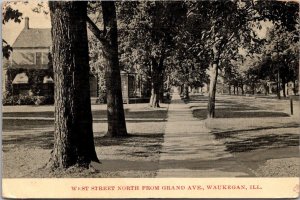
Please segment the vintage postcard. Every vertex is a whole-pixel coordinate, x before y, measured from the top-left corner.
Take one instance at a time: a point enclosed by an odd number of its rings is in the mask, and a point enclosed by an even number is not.
[[[2,198],[227,198],[299,198],[299,124],[299,1],[246,1],[236,0],[206,1],[2,1],[2,182]]]

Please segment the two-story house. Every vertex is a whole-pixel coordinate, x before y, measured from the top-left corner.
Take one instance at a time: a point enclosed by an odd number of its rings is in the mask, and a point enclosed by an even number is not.
[[[18,94],[28,95],[34,93],[39,93],[33,95],[53,95],[54,91],[53,90],[54,87],[52,66],[49,62],[50,55],[51,49],[51,28],[31,28],[29,24],[29,19],[27,16],[25,19],[25,24],[23,29],[12,45],[13,51],[10,57],[10,63],[6,71],[6,78],[11,80],[6,82],[6,84],[11,84],[12,95],[20,95]],[[92,97],[97,97],[97,78],[91,75],[90,80],[90,88]],[[38,81],[38,91],[35,90]]]

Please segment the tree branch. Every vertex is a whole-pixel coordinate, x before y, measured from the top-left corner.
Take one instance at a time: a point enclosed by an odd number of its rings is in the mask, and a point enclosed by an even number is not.
[[[102,44],[105,43],[107,43],[107,41],[104,35],[105,33],[105,32],[100,30],[92,20],[87,16],[87,24],[89,29]]]

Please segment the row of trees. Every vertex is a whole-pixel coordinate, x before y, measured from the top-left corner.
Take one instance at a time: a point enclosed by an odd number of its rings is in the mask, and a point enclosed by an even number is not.
[[[98,73],[105,73],[107,98],[108,136],[127,136],[121,90],[120,69],[133,68],[140,70],[145,74],[145,78],[151,81],[151,91],[150,106],[159,108],[159,103],[162,99],[164,90],[171,85],[184,85],[185,96],[188,97],[188,86],[198,87],[209,81],[208,117],[215,117],[215,106],[216,84],[220,72],[228,83],[240,86],[251,80],[255,81],[273,75],[272,70],[268,70],[268,75],[261,75],[264,66],[274,66],[278,63],[286,63],[280,72],[281,80],[286,82],[290,77],[297,78],[295,74],[297,69],[297,49],[298,4],[292,2],[262,1],[207,1],[167,2],[163,1],[139,2],[54,2],[49,2],[52,27],[54,79],[55,83],[55,142],[51,166],[65,168],[77,164],[86,166],[92,161],[98,161],[93,142],[92,120],[88,79],[90,66]],[[269,21],[274,27],[269,33],[269,38],[265,39],[258,36],[262,21]],[[281,54],[277,51],[276,57],[267,55],[275,48],[273,43],[276,37],[284,46]],[[88,37],[86,24],[93,35]],[[270,58],[272,65],[263,64]],[[278,26],[282,27],[282,32],[278,35]],[[247,69],[244,63],[251,63]],[[293,70],[287,72],[286,67]],[[288,35],[281,39],[284,34]]]

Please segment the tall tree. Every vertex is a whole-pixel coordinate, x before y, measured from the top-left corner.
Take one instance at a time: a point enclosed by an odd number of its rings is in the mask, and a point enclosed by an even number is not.
[[[202,45],[202,51],[206,51],[209,56],[209,62],[210,68],[209,72],[210,76],[208,111],[208,118],[212,118],[215,117],[215,108],[216,86],[219,70],[223,68],[222,63],[226,63],[232,59],[238,52],[239,48],[244,43],[249,43],[257,37],[257,35],[253,29],[255,25],[253,17],[258,13],[253,8],[252,1],[227,1],[207,1],[191,2],[188,16],[191,28],[197,38],[201,38],[202,42],[199,42],[199,45]]]
[[[184,2],[143,2],[133,3],[135,9],[129,8],[125,5],[123,9],[133,14],[129,17],[123,15],[121,19],[124,25],[123,32],[123,37],[127,42],[121,46],[125,49],[129,49],[136,54],[134,61],[140,63],[142,67],[147,67],[150,75],[151,83],[151,96],[149,104],[152,107],[159,107],[159,103],[162,99],[163,85],[166,76],[165,72],[166,66],[165,60],[170,56],[170,52],[174,49],[174,38],[178,31],[178,27],[185,15],[186,10]],[[124,62],[131,63],[130,59],[125,60],[124,58]],[[128,4],[126,3],[128,5],[132,5],[132,3]]]
[[[55,120],[54,143],[54,149],[52,153],[52,166],[56,168],[66,168],[76,164],[87,167],[91,161],[99,162],[95,150],[93,138],[92,119],[89,83],[89,60],[86,23],[87,13],[87,2],[69,1],[51,1],[49,4],[52,28],[53,62],[55,87]]]
[[[102,7],[103,23],[104,27],[103,31],[99,30],[97,26],[93,22],[90,18],[87,18],[89,28],[99,40],[101,42],[106,73],[105,75],[106,81],[107,107],[108,129],[106,136],[115,137],[126,136],[127,133],[123,103],[121,85],[120,68],[119,64],[118,49],[118,35],[117,20],[116,13],[115,2],[103,1],[101,3]]]

